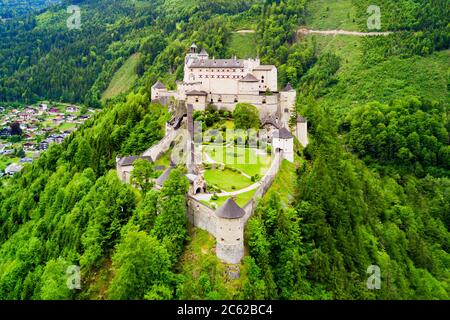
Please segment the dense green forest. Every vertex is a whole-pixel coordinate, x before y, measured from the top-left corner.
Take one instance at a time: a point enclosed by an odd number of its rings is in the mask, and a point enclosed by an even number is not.
[[[444,0],[428,1],[424,0],[380,1],[383,14],[383,29],[398,32],[388,37],[327,39],[312,37],[296,38],[296,29],[314,17],[309,5],[313,0],[246,1],[206,0],[208,1],[78,1],[83,10],[83,30],[65,30],[65,8],[57,7],[21,18],[21,24],[0,23],[0,101],[35,101],[42,98],[81,102],[100,108],[100,97],[116,71],[131,54],[139,53],[141,58],[136,70],[139,78],[130,92],[103,103],[103,110],[60,145],[54,145],[34,163],[26,166],[20,175],[0,180],[0,299],[420,299],[450,299],[450,216],[449,77],[449,3]],[[261,200],[257,211],[246,226],[246,244],[249,252],[241,266],[242,274],[237,284],[229,285],[223,275],[223,265],[210,255],[198,259],[190,252],[199,237],[188,225],[185,216],[187,182],[180,170],[174,170],[161,190],[139,190],[119,181],[114,170],[116,156],[140,153],[163,137],[165,124],[170,116],[164,106],[149,102],[149,88],[158,78],[173,87],[182,76],[184,55],[193,41],[216,57],[226,57],[230,51],[229,44],[232,31],[249,27],[257,29],[258,52],[262,60],[278,66],[280,87],[290,81],[298,90],[297,110],[309,121],[310,146],[297,149],[296,164],[289,173],[293,179]],[[357,14],[348,21],[365,32],[369,1],[348,1],[344,3]],[[68,290],[65,269],[71,265],[80,265],[82,277],[81,290]],[[366,290],[367,269],[372,264],[381,268],[382,285],[380,290]],[[202,268],[197,272],[188,272],[194,263]],[[321,1],[326,8],[333,1]]]
[[[11,19],[23,15],[28,14],[31,12],[44,9],[49,6],[60,3],[60,0],[0,0],[0,19]]]

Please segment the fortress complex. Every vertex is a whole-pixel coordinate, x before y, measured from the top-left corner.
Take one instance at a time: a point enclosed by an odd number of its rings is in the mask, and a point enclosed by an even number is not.
[[[257,206],[257,199],[263,196],[270,187],[278,172],[283,158],[294,163],[294,135],[305,148],[308,144],[307,120],[298,114],[295,128],[289,127],[289,120],[295,113],[296,92],[289,83],[283,90],[278,91],[277,68],[272,65],[261,65],[259,59],[210,59],[208,54],[204,49],[199,52],[197,46],[193,44],[186,55],[184,67],[184,80],[177,83],[177,90],[169,90],[160,80],[150,88],[152,101],[157,101],[170,106],[173,118],[167,123],[165,138],[139,156],[118,157],[116,160],[118,177],[129,184],[134,162],[138,159],[145,159],[153,163],[177,144],[186,144],[186,166],[188,170],[186,176],[191,184],[188,194],[188,220],[195,226],[207,231],[216,238],[216,255],[224,262],[230,264],[239,264],[244,254],[244,230],[246,223]],[[222,110],[233,111],[237,103],[250,103],[258,108],[261,119],[261,127],[269,132],[268,137],[273,149],[273,159],[269,169],[259,183],[251,200],[242,209],[231,197],[222,206],[216,210],[200,201],[208,192],[202,161],[196,158],[196,132],[193,119],[193,111],[204,111],[211,104]],[[163,186],[176,162],[171,154],[171,165],[155,182],[155,188],[159,189]],[[181,139],[183,130],[187,130],[188,136],[185,141]]]
[[[251,104],[259,108],[261,120],[271,117],[275,117],[278,123],[287,126],[289,118],[294,111],[296,92],[289,84],[282,90],[278,92],[277,69],[274,65],[261,65],[259,59],[238,59],[234,57],[230,59],[220,59],[210,58],[208,53],[203,48],[199,53],[196,45],[192,44],[185,58],[184,73],[184,80],[177,82],[177,90],[168,90],[164,84],[159,81],[152,87],[151,97],[153,101],[159,101],[166,103],[171,99],[184,102],[193,105],[194,110],[205,110],[207,105],[212,104],[223,110],[233,111],[237,103],[243,102]]]

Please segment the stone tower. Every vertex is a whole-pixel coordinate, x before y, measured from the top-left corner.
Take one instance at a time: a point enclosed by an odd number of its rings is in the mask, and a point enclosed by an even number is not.
[[[216,227],[216,254],[219,259],[228,264],[239,264],[244,255],[244,228],[241,219],[245,214],[244,210],[238,206],[234,200],[230,198],[225,203],[225,204],[216,211],[217,220]]]
[[[280,91],[280,103],[279,101],[280,107],[280,119],[281,125],[287,127],[289,126],[289,122],[291,115],[295,112],[295,108],[297,93],[295,89],[288,83],[284,89]]]
[[[284,127],[281,128],[281,129],[274,132],[273,136],[272,147],[272,148],[276,151],[274,152],[283,151],[283,158],[291,162],[294,162],[294,139],[290,132]]]
[[[301,143],[303,147],[306,147],[308,144],[309,143],[308,138],[307,125],[307,121],[304,117],[300,116],[297,117],[296,126],[296,136],[300,143]]]

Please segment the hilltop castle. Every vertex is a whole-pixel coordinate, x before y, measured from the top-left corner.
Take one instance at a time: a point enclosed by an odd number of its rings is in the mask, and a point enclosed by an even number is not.
[[[168,90],[164,84],[159,81],[153,85],[151,92],[152,101],[159,101],[166,103],[172,99],[193,105],[194,110],[205,110],[207,105],[212,104],[221,110],[233,111],[236,104],[242,102],[249,103],[259,108],[261,120],[272,117],[283,127],[287,127],[290,116],[293,114],[296,100],[296,92],[289,84],[282,90],[278,92],[277,69],[274,65],[261,65],[259,59],[248,59],[244,60],[234,57],[230,59],[211,59],[204,48],[199,53],[196,45],[192,44],[185,58],[184,71],[184,80],[177,82],[177,90]]]
[[[297,116],[295,129],[289,130],[289,120],[295,113],[296,92],[289,84],[282,90],[278,92],[277,69],[274,65],[261,65],[259,59],[210,59],[208,53],[203,49],[198,53],[197,45],[193,44],[185,57],[184,80],[177,83],[177,90],[169,90],[160,80],[150,88],[152,101],[157,101],[171,106],[173,119],[167,123],[165,137],[158,143],[139,156],[130,156],[116,159],[118,177],[129,184],[134,162],[139,158],[154,162],[176,145],[186,144],[185,157],[188,172],[186,176],[190,183],[187,218],[194,226],[207,231],[216,238],[216,255],[224,262],[230,264],[239,264],[244,255],[244,231],[246,223],[256,208],[258,199],[264,195],[270,187],[276,176],[283,160],[294,161],[294,134],[303,146],[308,145],[307,122],[305,118]],[[273,149],[273,160],[270,167],[258,185],[252,198],[241,208],[231,196],[222,207],[215,209],[203,203],[200,196],[208,193],[202,161],[196,158],[196,131],[193,119],[193,111],[204,111],[209,104],[221,110],[234,111],[236,103],[251,103],[257,107],[260,114],[262,128],[266,129]],[[163,186],[175,164],[172,152],[171,159],[172,164],[155,182],[155,188],[159,189]],[[185,142],[182,138],[183,129],[189,134]]]

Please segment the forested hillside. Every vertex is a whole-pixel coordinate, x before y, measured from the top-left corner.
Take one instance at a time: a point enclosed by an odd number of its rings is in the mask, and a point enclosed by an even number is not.
[[[61,2],[60,0],[0,0],[0,19],[11,19],[35,11],[43,9],[54,4],[57,4]]]
[[[450,159],[448,110],[449,100],[449,5],[447,0],[380,0],[383,15],[383,29],[397,32],[387,37],[360,38],[311,36],[297,37],[297,27],[322,19],[344,18],[338,24],[351,25],[357,30],[366,31],[368,1],[342,1],[340,9],[356,14],[322,15],[335,7],[332,0],[228,1],[224,0],[86,1],[78,1],[83,11],[82,30],[65,30],[65,6],[24,17],[21,23],[0,23],[0,101],[35,101],[43,98],[86,103],[104,109],[62,144],[54,146],[12,179],[0,179],[0,299],[450,299]],[[165,107],[149,101],[150,88],[158,78],[173,87],[183,74],[184,55],[193,41],[216,57],[228,57],[233,31],[254,27],[261,60],[278,66],[280,88],[290,81],[298,91],[297,110],[308,119],[311,145],[297,150],[295,165],[282,169],[290,178],[277,181],[245,229],[248,253],[241,266],[241,280],[232,283],[224,277],[224,266],[213,256],[202,253],[208,239],[189,228],[185,217],[187,181],[179,170],[174,170],[161,191],[143,191],[121,183],[114,172],[116,155],[138,154],[162,138],[169,115]],[[140,56],[135,70],[138,77],[130,92],[100,104],[101,97],[116,72],[133,53]],[[68,290],[65,271],[69,265],[79,265],[82,276],[81,290]],[[367,269],[371,264],[381,267],[382,290],[366,290]]]

